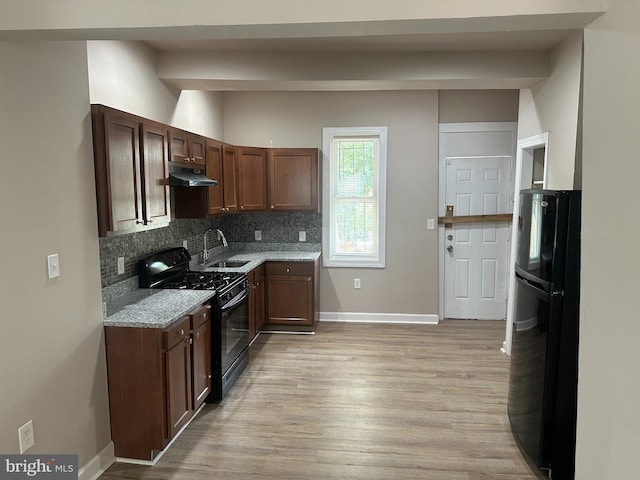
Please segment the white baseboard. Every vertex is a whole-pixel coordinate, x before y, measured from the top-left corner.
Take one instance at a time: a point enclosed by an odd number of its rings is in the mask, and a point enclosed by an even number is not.
[[[113,442],[109,442],[109,444],[88,462],[79,469],[78,474],[78,480],[96,480],[101,475],[115,462],[114,447]]]
[[[434,314],[414,314],[392,313],[369,313],[347,312],[320,312],[319,317],[319,321],[349,322],[360,323],[393,323],[416,324],[431,324],[435,325],[439,323],[438,315]]]

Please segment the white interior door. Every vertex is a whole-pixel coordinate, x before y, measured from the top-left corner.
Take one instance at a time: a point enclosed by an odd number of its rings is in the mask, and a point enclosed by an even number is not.
[[[444,301],[443,318],[483,319],[505,319],[506,315],[510,236],[510,223],[506,222],[456,224],[444,230],[441,236],[442,259],[441,268],[443,294],[440,298]],[[515,135],[514,131],[503,131],[441,132],[441,204],[442,216],[447,205],[454,205],[454,216],[470,215],[509,214],[513,212],[512,192],[513,188],[512,171],[514,159]]]
[[[452,318],[505,319],[506,313],[509,230],[507,223],[491,223],[458,224],[445,231],[447,252],[445,256],[445,317]],[[509,190],[511,157],[468,157],[464,158],[448,158],[446,162],[447,177],[446,204],[454,206],[454,215],[488,215],[509,212],[510,203]]]

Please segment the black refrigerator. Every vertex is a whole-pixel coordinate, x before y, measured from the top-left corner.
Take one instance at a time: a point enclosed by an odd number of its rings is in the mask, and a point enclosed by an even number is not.
[[[543,470],[550,471],[554,480],[574,480],[577,396],[580,269],[580,231],[581,191],[523,190],[520,195],[519,235],[515,265],[516,286],[508,403],[508,413],[513,433],[522,450]]]

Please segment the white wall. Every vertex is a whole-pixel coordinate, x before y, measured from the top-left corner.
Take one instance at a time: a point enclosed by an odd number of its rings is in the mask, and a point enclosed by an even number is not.
[[[0,453],[19,453],[17,428],[32,418],[34,423],[35,447],[27,453],[78,453],[80,466],[110,444],[105,355],[103,336],[96,211],[85,42],[11,44],[0,42],[0,62],[2,69],[0,95],[0,155],[2,166],[0,178],[0,221],[3,233],[0,237],[0,298],[2,317],[0,376],[2,383],[0,398]],[[59,253],[61,276],[56,279],[47,279],[46,256]]]
[[[606,14],[585,30],[583,154],[582,174],[583,196],[581,317],[578,406],[577,480],[628,479],[639,478],[638,453],[640,449],[640,383],[638,379],[640,329],[638,295],[640,287],[638,241],[640,230],[638,219],[638,180],[640,176],[637,141],[640,128],[638,81],[640,77],[640,3],[636,1],[610,0]]]
[[[282,147],[304,146],[321,148],[323,127],[356,126],[388,126],[387,203],[387,244],[385,269],[363,269],[335,268],[322,270],[320,311],[329,312],[360,312],[437,314],[437,230],[426,230],[427,218],[437,218],[437,196],[438,120],[436,91],[417,92],[328,92],[224,93],[225,140],[237,144]],[[353,290],[353,277],[361,278],[362,289]]]
[[[550,62],[551,76],[533,89],[524,89],[520,91],[520,105],[518,119],[518,139],[522,139],[530,136],[549,131],[547,176],[548,188],[555,189],[573,189],[576,148],[576,144],[582,53],[582,32],[576,32],[551,52]]]
[[[156,71],[156,55],[154,50],[140,42],[112,41],[87,41],[90,96],[91,103],[99,103],[206,136],[219,139],[224,138],[221,93],[201,91],[179,91],[166,85],[157,78]]]

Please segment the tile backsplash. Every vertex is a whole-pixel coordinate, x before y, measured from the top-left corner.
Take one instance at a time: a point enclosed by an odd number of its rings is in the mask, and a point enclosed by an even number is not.
[[[262,250],[265,244],[277,244],[294,249],[306,250],[313,245],[314,249],[320,249],[322,226],[322,217],[320,213],[308,212],[248,212],[209,220],[191,219],[175,219],[166,227],[140,232],[113,236],[99,239],[101,278],[103,288],[122,282],[136,276],[137,261],[156,251],[167,248],[182,246],[183,240],[187,240],[189,254],[193,256],[201,254],[204,248],[203,235],[210,228],[218,228],[223,231],[229,243],[235,243],[246,249]],[[117,257],[125,257],[125,274],[117,275]],[[256,243],[254,239],[254,230],[261,230],[262,240]],[[306,242],[302,243],[298,241],[299,231],[306,231]],[[221,241],[207,247],[210,248],[221,246]]]

